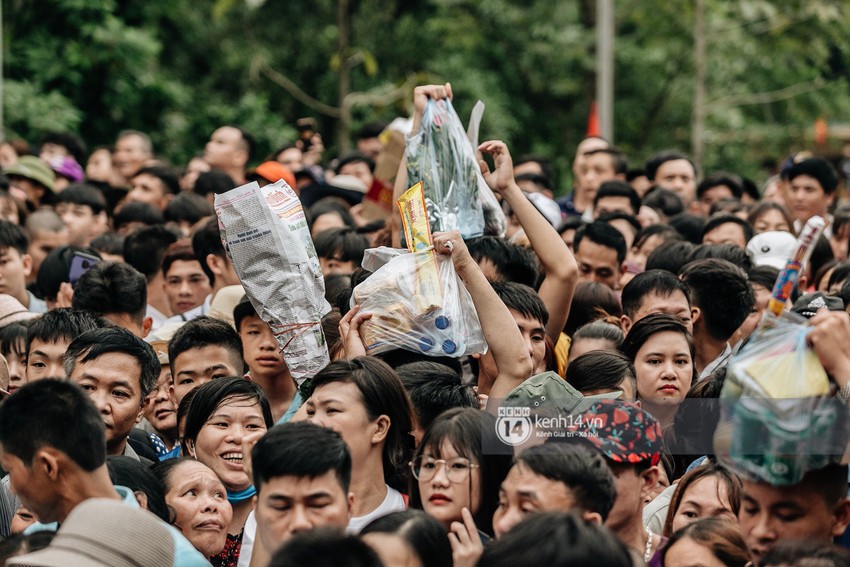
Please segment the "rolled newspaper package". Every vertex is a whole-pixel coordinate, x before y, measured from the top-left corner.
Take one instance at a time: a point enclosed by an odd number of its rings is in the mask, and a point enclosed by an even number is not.
[[[324,297],[324,281],[303,208],[296,194],[284,180],[262,187],[253,182],[215,196],[215,207],[224,246],[256,312],[271,327],[291,374],[299,386],[327,365],[330,361],[320,319],[332,309]]]

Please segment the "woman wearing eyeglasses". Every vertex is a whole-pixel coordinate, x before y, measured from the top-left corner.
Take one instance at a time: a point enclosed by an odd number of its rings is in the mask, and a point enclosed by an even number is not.
[[[445,412],[435,419],[426,431],[411,463],[412,472],[410,506],[422,509],[440,522],[446,528],[453,552],[455,567],[475,564],[492,531],[492,516],[498,504],[498,491],[511,466],[511,455],[498,455],[484,454],[483,437],[492,435],[495,430],[494,417],[484,412],[470,408],[456,408]]]

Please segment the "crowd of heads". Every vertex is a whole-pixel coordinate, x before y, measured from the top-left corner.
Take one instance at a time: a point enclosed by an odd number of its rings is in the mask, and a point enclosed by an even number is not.
[[[720,414],[714,405],[724,388],[728,363],[751,340],[801,228],[815,215],[828,223],[788,303],[818,326],[845,320],[850,293],[850,211],[843,163],[805,153],[790,156],[759,180],[718,169],[702,173],[686,153],[670,150],[630,157],[601,137],[588,137],[577,148],[569,183],[561,183],[547,158],[527,155],[508,163],[506,184],[490,184],[507,218],[508,233],[461,240],[458,233],[435,234],[470,294],[488,349],[464,358],[432,357],[398,348],[372,356],[354,328],[369,323],[353,306],[353,289],[373,275],[362,267],[366,250],[399,243],[392,202],[399,157],[388,150],[404,133],[384,124],[367,124],[357,135],[357,151],[328,158],[314,121],[302,121],[300,138],[262,158],[248,130],[224,124],[181,170],[161,158],[146,132],[121,130],[110,147],[89,148],[74,134],[49,133],[29,153],[18,143],[0,178],[0,462],[0,559],[11,565],[69,565],[93,557],[102,564],[434,566],[515,565],[847,565],[850,553],[835,545],[850,525],[847,466],[836,464],[810,471],[794,486],[776,486],[731,467],[710,445]],[[265,185],[283,180],[299,195],[332,309],[321,321],[331,362],[302,384],[293,380],[277,334],[222,244],[214,198],[248,181]],[[535,420],[568,415],[549,436],[508,444],[516,407],[530,409]],[[444,98],[442,87],[420,87],[428,97]]]

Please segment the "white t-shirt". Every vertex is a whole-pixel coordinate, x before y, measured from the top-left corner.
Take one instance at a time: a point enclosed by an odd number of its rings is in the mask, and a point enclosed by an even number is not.
[[[358,534],[367,525],[372,521],[388,514],[406,509],[405,501],[401,493],[387,485],[387,493],[381,504],[373,511],[363,516],[351,518],[346,531],[351,534]]]
[[[254,509],[252,510],[247,519],[243,529],[243,537],[237,567],[249,567],[254,545],[254,542],[256,538],[257,522]]]

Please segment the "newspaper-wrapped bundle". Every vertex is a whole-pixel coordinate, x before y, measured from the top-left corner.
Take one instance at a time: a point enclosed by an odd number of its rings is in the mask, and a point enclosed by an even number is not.
[[[296,193],[281,179],[276,183],[261,188],[255,181],[215,197],[215,207],[223,242],[236,271],[255,310],[273,331],[292,376],[299,385],[330,363],[329,356],[321,326],[321,318],[331,309],[324,297],[324,281],[302,206]]]

